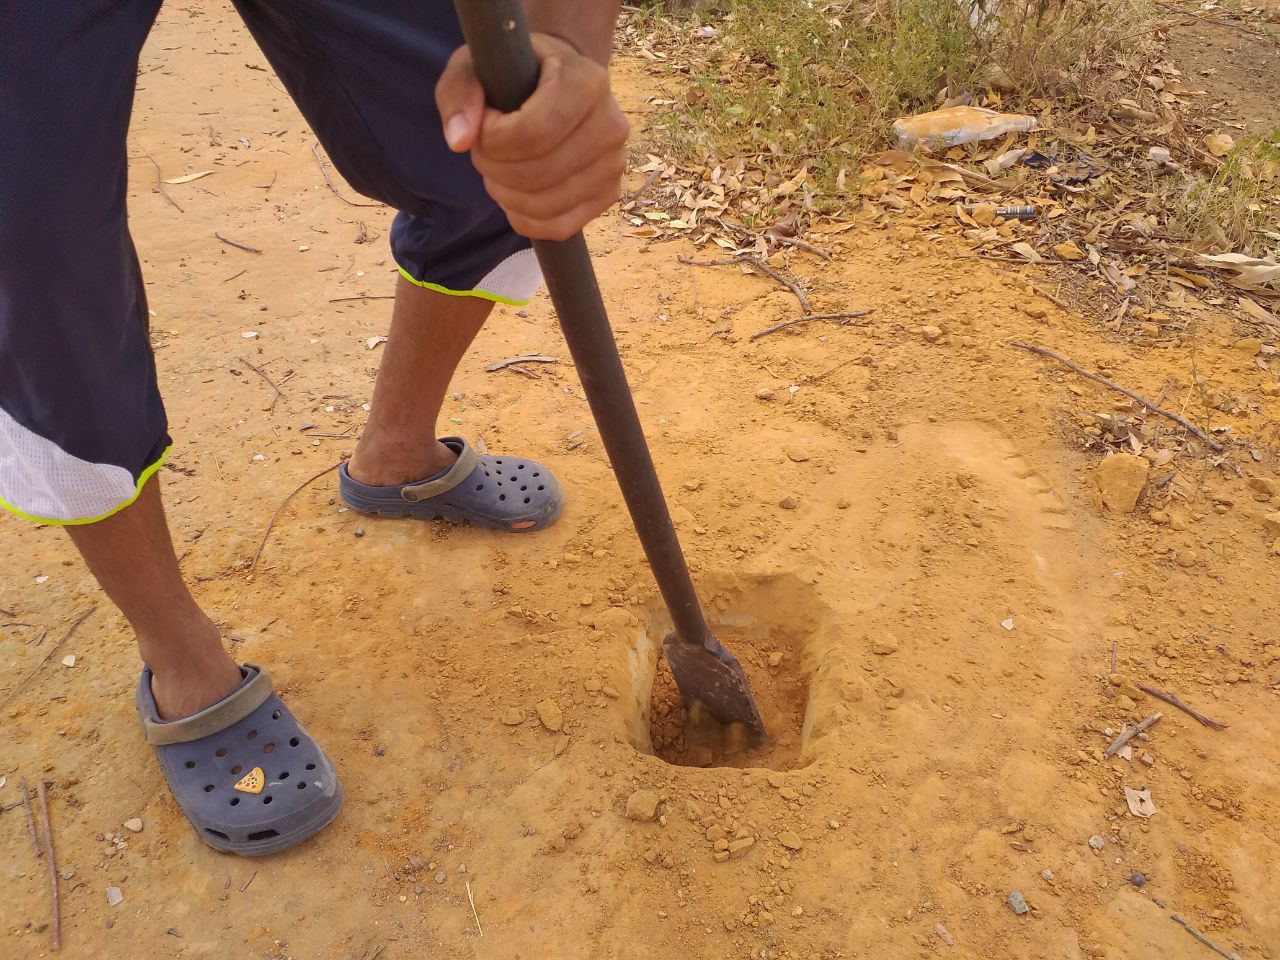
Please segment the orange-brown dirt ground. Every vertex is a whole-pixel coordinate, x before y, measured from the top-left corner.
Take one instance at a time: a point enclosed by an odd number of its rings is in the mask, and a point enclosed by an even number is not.
[[[63,956],[75,958],[806,958],[1211,958],[1172,917],[1176,914],[1245,960],[1280,957],[1280,656],[1269,497],[1280,489],[1274,437],[1280,401],[1226,319],[1207,311],[1193,342],[1128,342],[1036,295],[1016,273],[953,255],[950,241],[903,228],[818,224],[808,236],[835,256],[790,255],[818,311],[875,308],[866,327],[805,324],[752,342],[749,333],[797,312],[791,294],[761,277],[679,264],[680,244],[647,244],[612,214],[590,228],[602,283],[660,471],[707,607],[762,689],[776,741],[766,756],[721,766],[670,765],[654,755],[650,728],[671,760],[720,763],[722,746],[682,740],[664,677],[651,693],[664,618],[570,362],[539,367],[537,380],[483,366],[524,351],[567,357],[547,300],[497,311],[459,372],[446,429],[550,464],[569,499],[559,524],[531,537],[353,516],[337,503],[332,474],[309,486],[283,509],[255,571],[245,573],[274,510],[293,488],[353,448],[380,355],[389,302],[393,281],[386,209],[350,207],[325,187],[308,131],[229,7],[168,5],[145,50],[130,148],[132,221],[147,277],[158,362],[177,444],[163,483],[184,572],[241,659],[268,665],[281,692],[333,757],[348,794],[342,816],[311,843],[261,862],[220,855],[203,845],[177,811],[136,723],[132,698],[138,662],[128,626],[101,595],[61,531],[1,520],[0,654],[5,668],[0,806],[17,801],[18,778],[49,781],[61,880]],[[1247,401],[1227,422],[1261,454],[1236,473],[1187,453],[1153,476],[1136,513],[1104,513],[1077,421],[1124,399],[1007,343],[1037,340],[1144,393],[1203,371]],[[48,957],[49,889],[19,806],[0,814],[0,957]],[[641,128],[655,67],[624,56],[616,66],[618,94]],[[1165,714],[1128,759],[1103,759],[1108,733],[1158,710]],[[1230,727],[1217,732],[1136,689],[1139,682],[1174,693]],[[1155,817],[1131,816],[1123,787],[1151,788]],[[78,613],[97,607],[61,650],[21,686]],[[654,820],[628,819],[627,801],[642,790],[657,795]],[[166,178],[208,169],[214,174],[157,192],[151,154]],[[549,699],[564,717],[554,733],[538,717]],[[215,232],[262,249],[258,256],[218,242]],[[1031,907],[1020,917],[1005,902],[1015,890]],[[279,401],[247,360],[282,387]]]

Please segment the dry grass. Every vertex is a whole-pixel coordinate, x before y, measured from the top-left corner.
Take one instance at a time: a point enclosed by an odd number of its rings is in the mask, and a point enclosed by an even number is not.
[[[1117,47],[1140,31],[1135,0],[885,0],[830,2],[795,0],[731,0],[671,14],[686,30],[690,16],[715,24],[717,38],[704,46],[693,68],[691,89],[657,125],[667,153],[685,161],[755,156],[784,177],[807,165],[819,193],[833,200],[841,191],[841,169],[856,169],[856,158],[888,144],[893,119],[937,106],[948,97],[996,86],[1004,91],[994,96],[1007,107],[1027,105],[1038,96],[1073,96],[1099,76]],[[664,18],[661,6],[649,12],[655,25]]]
[[[1249,138],[1237,145],[1225,158],[1209,180],[1190,176],[1178,218],[1183,230],[1197,239],[1227,250],[1241,250],[1258,256],[1278,246],[1280,226],[1280,128],[1268,134]]]

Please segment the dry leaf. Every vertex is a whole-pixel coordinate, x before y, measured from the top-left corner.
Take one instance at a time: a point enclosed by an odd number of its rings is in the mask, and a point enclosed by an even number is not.
[[[1135,816],[1146,818],[1153,816],[1157,810],[1150,796],[1150,788],[1145,788],[1139,791],[1126,786],[1123,789],[1130,812]]]
[[[1206,136],[1203,141],[1206,148],[1213,156],[1218,157],[1226,156],[1235,146],[1234,139],[1228,134],[1211,134]]]
[[[1243,311],[1255,319],[1263,323],[1272,324],[1280,323],[1280,318],[1270,312],[1254,301],[1244,296],[1239,296],[1239,305]]]
[[[201,178],[216,172],[212,170],[204,170],[197,172],[164,180],[164,184],[170,184],[174,185],[187,183]]]
[[[1235,253],[1228,253],[1219,255],[1202,255],[1197,258],[1203,264],[1219,267],[1237,272],[1241,281],[1256,285],[1280,284],[1280,264],[1271,259],[1259,259]]]
[[[1041,262],[1042,258],[1035,249],[1025,242],[1020,242],[1012,245],[1011,250],[1030,262]]]
[[[367,339],[366,344],[368,350],[372,350],[381,344],[388,342],[388,337],[384,336],[374,336]]]

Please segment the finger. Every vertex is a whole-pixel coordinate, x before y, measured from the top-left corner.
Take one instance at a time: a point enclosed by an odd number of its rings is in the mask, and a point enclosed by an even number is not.
[[[619,177],[625,171],[625,146],[629,132],[629,122],[611,99],[601,104],[554,151],[539,158],[516,161],[494,160],[487,151],[477,148],[473,153],[473,163],[486,179],[529,191],[548,190],[564,183],[577,175],[584,165],[590,166],[598,159],[608,158],[616,164]]]
[[[534,93],[519,110],[509,114],[487,114],[478,147],[497,162],[534,159],[550,153],[584,122],[598,104],[609,96],[608,73],[598,64],[576,55],[572,59],[553,56],[544,61],[540,82]]]
[[[510,216],[519,217],[526,221],[553,221],[583,206],[592,208],[583,223],[611,206],[620,196],[621,178],[616,165],[606,160],[575,175],[572,183],[563,184],[550,190],[529,191],[486,180],[486,187],[491,196]]]
[[[449,60],[436,85],[435,94],[438,111],[442,121],[445,140],[454,152],[466,152],[474,146],[480,135],[485,108],[484,91],[474,71],[470,50],[464,46],[456,50]]]
[[[519,216],[509,217],[513,229],[519,234],[531,239],[561,241],[567,240],[577,234],[609,205],[599,206],[594,202],[584,202],[570,211],[549,220],[531,219]]]

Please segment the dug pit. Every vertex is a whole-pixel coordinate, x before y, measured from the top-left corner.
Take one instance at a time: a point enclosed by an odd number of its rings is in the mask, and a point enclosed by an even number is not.
[[[809,673],[805,658],[805,633],[760,622],[753,617],[725,613],[711,622],[713,634],[737,656],[747,675],[767,731],[765,743],[753,747],[741,725],[721,726],[695,703],[690,709],[683,703],[665,658],[660,655],[661,643],[654,640],[665,635],[664,626],[658,618],[637,644],[637,653],[644,657],[652,678],[647,702],[639,701],[645,715],[632,729],[648,730],[636,747],[674,765],[690,767],[746,767],[788,770],[801,766],[809,698]]]

